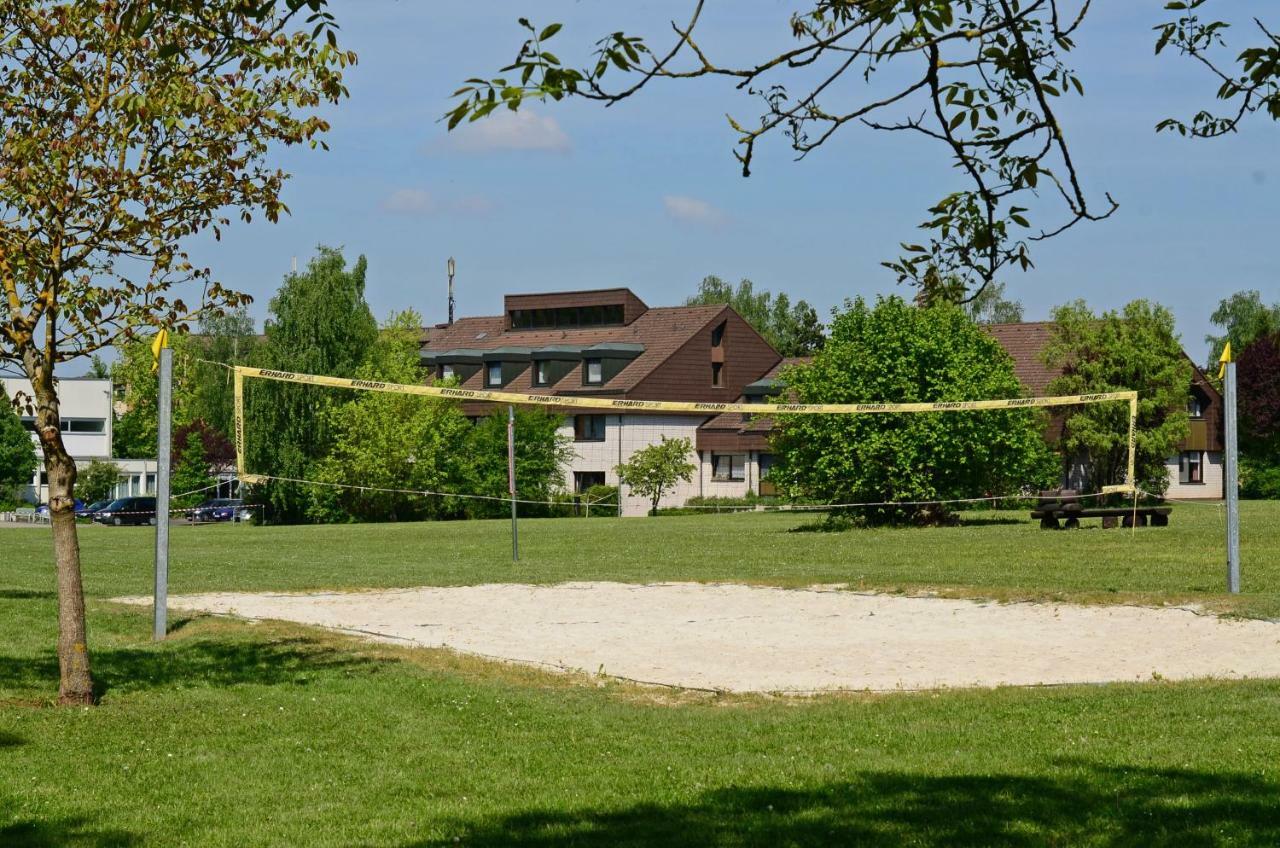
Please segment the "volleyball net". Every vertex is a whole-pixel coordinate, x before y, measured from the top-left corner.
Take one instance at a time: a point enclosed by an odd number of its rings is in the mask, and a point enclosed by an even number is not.
[[[234,434],[237,476],[243,484],[260,484],[285,479],[248,468],[245,417],[245,391],[247,380],[264,380],[328,388],[410,395],[464,402],[539,407],[555,411],[589,410],[594,412],[635,413],[677,413],[712,416],[727,413],[767,416],[790,415],[873,415],[980,412],[993,410],[1044,409],[1106,403],[1127,402],[1129,408],[1126,475],[1124,483],[1101,487],[1096,495],[1122,494],[1138,497],[1135,464],[1138,393],[1134,390],[1075,395],[905,403],[875,402],[820,404],[807,403],[711,402],[663,401],[552,394],[536,394],[442,386],[402,384],[371,380],[353,379],[234,365]],[[430,492],[409,492],[405,494],[453,495],[465,497],[462,493]],[[354,489],[370,488],[353,481],[348,487]],[[301,484],[316,481],[290,480]],[[1002,498],[983,498],[969,500],[996,500]]]

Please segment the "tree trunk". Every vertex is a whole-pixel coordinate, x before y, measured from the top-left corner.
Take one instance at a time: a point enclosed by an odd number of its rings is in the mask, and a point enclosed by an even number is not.
[[[49,500],[57,584],[59,633],[57,647],[60,671],[59,703],[66,705],[91,705],[94,701],[89,655],[80,559],[74,504],[74,487],[77,471],[74,461],[65,448],[61,431],[58,399],[54,386],[52,368],[46,363],[36,363],[28,359],[26,369],[32,382],[36,405],[36,426],[43,452],[49,487]]]

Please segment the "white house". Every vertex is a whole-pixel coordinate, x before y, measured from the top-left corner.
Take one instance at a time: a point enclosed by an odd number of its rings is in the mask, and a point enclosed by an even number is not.
[[[113,416],[112,382],[108,379],[84,378],[60,378],[58,384],[62,430],[65,446],[80,468],[95,460],[110,460],[120,468],[121,476],[113,494],[117,496],[136,494],[154,494],[156,485],[156,460],[115,459],[111,455]],[[48,480],[42,459],[40,465],[28,486],[19,495],[33,503],[45,503],[48,498]],[[23,378],[0,377],[8,398],[33,397],[30,381]],[[34,417],[24,412],[19,416],[31,434],[37,457],[40,452]]]

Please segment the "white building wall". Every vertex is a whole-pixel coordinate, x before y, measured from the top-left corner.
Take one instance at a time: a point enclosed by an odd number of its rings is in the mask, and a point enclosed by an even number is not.
[[[696,431],[708,416],[621,414],[607,413],[605,417],[605,437],[603,441],[575,441],[572,445],[575,455],[566,469],[566,490],[573,491],[576,472],[604,472],[606,485],[619,486],[617,466],[628,461],[636,451],[660,441],[663,437],[688,439],[691,446],[696,444]],[[681,506],[688,498],[701,494],[699,474],[696,470],[691,482],[678,484],[674,490],[665,494],[660,502],[661,507]],[[644,516],[650,507],[648,499],[632,496],[624,486],[621,497],[622,516]],[[574,435],[574,415],[567,415],[560,432],[571,439]],[[701,463],[696,450],[690,448],[689,461],[700,467]]]
[[[156,495],[156,490],[158,467],[158,461],[152,460],[121,459],[123,460],[113,460],[120,470],[120,477],[119,481],[111,493],[112,497],[121,497],[151,495]]]
[[[58,382],[60,416],[64,422],[81,421],[101,422],[101,431],[92,433],[63,432],[63,442],[77,465],[86,465],[94,459],[108,459],[111,454],[112,430],[112,385],[109,379],[63,379]],[[48,488],[44,481],[44,466],[42,460],[31,484],[22,496],[34,502],[47,502]],[[21,395],[26,398],[33,398],[31,383],[24,378],[2,377],[0,381],[4,386],[6,395],[11,399]],[[40,454],[38,435],[31,433],[34,449]],[[18,410],[21,417],[28,417],[24,411]]]
[[[754,451],[745,452],[744,475],[742,480],[731,480],[715,479],[714,474],[713,451],[702,451],[699,463],[699,494],[706,497],[722,497],[739,498],[758,491],[759,475],[759,466],[758,453]]]
[[[1194,499],[1221,499],[1224,495],[1225,472],[1224,467],[1224,453],[1216,451],[1205,451],[1202,466],[1203,483],[1179,483],[1180,473],[1181,455],[1177,454],[1167,459],[1165,464],[1169,474],[1169,486],[1165,494],[1171,498]]]

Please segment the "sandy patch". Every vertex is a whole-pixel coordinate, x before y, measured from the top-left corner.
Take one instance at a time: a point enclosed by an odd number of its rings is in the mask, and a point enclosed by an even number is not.
[[[1280,677],[1280,623],[1222,619],[1181,609],[1026,603],[1006,604],[937,598],[892,596],[825,589],[794,590],[721,584],[674,583],[643,585],[600,582],[548,586],[500,585],[315,594],[217,593],[169,598],[172,609],[229,614],[251,619],[279,619],[508,660],[682,687],[737,691],[881,690],[1076,683],[1210,677]],[[149,598],[131,598],[126,602],[150,604]]]

